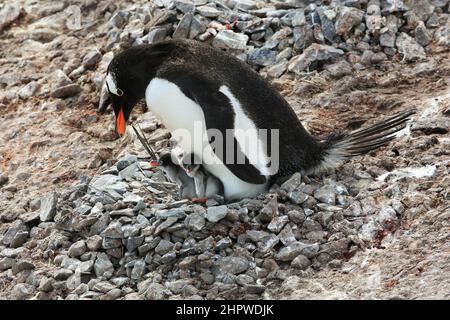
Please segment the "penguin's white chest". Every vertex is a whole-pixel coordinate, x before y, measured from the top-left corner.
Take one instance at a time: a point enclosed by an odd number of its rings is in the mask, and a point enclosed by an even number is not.
[[[202,108],[197,103],[186,96],[177,85],[164,79],[155,78],[147,85],[145,96],[147,105],[153,114],[158,117],[167,129],[171,132],[172,136],[178,143],[185,153],[194,153],[202,157],[204,167],[210,172],[222,181],[224,186],[225,198],[231,199],[255,196],[265,190],[267,184],[257,185],[245,182],[234,175],[215,154],[209,144],[208,139],[204,114]],[[240,110],[230,110],[230,112],[235,112],[236,116],[235,126],[243,125],[243,129],[247,130],[250,125],[248,118],[239,115]],[[264,174],[264,166],[256,163],[256,167]],[[249,159],[253,159],[256,155],[248,154],[243,150]],[[235,137],[240,142],[238,136]],[[220,117],[219,113],[216,117]]]

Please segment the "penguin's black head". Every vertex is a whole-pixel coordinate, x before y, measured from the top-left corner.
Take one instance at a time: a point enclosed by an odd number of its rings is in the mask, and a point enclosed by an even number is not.
[[[161,60],[159,56],[155,55],[155,51],[151,46],[145,45],[130,48],[123,51],[113,58],[108,67],[107,74],[105,80],[105,84],[108,90],[110,101],[113,107],[116,118],[116,127],[119,134],[124,135],[126,128],[126,124],[134,107],[145,95],[145,91],[147,86],[154,75],[156,67],[160,64]]]

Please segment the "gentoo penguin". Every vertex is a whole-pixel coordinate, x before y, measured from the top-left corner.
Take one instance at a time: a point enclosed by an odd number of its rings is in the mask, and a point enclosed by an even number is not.
[[[196,197],[196,190],[195,186],[194,179],[188,176],[188,175],[183,168],[172,160],[172,154],[168,152],[160,155],[158,160],[151,161],[151,165],[154,167],[160,167],[169,179],[171,181],[177,184],[179,188],[179,196],[184,199],[191,199]]]
[[[223,185],[221,181],[216,177],[209,173],[204,170],[201,164],[201,159],[193,154],[187,154],[181,159],[181,164],[189,177],[193,178],[195,186],[196,198],[191,200],[195,202],[205,202],[209,199],[214,199],[219,202],[223,202]]]
[[[307,132],[286,100],[265,80],[245,63],[223,51],[193,40],[171,40],[149,45],[140,45],[126,49],[113,58],[107,69],[106,84],[116,117],[117,129],[120,134],[124,133],[131,111],[138,101],[144,98],[150,111],[159,118],[185,152],[201,155],[204,169],[214,175],[223,183],[226,200],[254,196],[265,191],[271,183],[299,171],[306,174],[334,167],[341,160],[366,153],[387,143],[394,138],[394,133],[405,127],[405,123],[415,111],[409,110],[368,128],[349,133],[332,134],[324,141],[320,141]],[[224,136],[225,142],[214,144]]]

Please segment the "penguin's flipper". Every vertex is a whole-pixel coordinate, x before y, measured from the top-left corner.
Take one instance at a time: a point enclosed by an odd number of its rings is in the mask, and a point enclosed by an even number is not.
[[[226,129],[230,130],[234,129],[234,109],[230,103],[229,98],[212,85],[212,82],[188,76],[176,79],[174,82],[178,84],[185,95],[198,104],[202,108],[204,115],[207,129],[214,129],[220,132],[224,140],[222,152],[214,151],[217,156],[235,176],[246,182],[254,184],[263,184],[267,182],[266,177],[262,175],[258,169],[250,163],[246,155],[243,153],[239,144],[235,137],[233,136],[234,157],[233,161],[227,161],[225,149],[228,144],[224,141],[227,137]],[[213,137],[208,131],[210,142]]]

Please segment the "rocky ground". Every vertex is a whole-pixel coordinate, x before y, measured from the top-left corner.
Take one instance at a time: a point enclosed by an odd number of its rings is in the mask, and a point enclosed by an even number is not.
[[[115,1],[6,1],[0,4],[0,287],[0,299],[316,299],[388,299],[449,298],[450,286],[449,128],[450,124],[450,13],[448,0],[370,1],[310,1],[191,0]],[[418,111],[410,125],[391,145],[342,164],[336,171],[317,177],[296,176],[259,197],[222,205],[211,203],[206,207],[177,199],[175,186],[167,181],[161,171],[150,168],[140,144],[130,132],[120,140],[114,132],[112,113],[97,114],[101,83],[106,68],[114,53],[133,45],[171,38],[194,38],[223,49],[248,62],[283,93],[307,128],[320,138],[336,130],[353,130],[415,105]],[[132,121],[140,124],[156,150],[171,148],[170,135],[144,107],[136,109]]]

